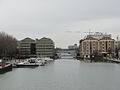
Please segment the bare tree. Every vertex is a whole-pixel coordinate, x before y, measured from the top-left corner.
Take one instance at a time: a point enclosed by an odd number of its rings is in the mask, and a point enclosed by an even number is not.
[[[0,56],[1,58],[6,57],[11,57],[15,56],[17,48],[17,41],[13,36],[9,35],[8,34],[4,32],[0,32]]]

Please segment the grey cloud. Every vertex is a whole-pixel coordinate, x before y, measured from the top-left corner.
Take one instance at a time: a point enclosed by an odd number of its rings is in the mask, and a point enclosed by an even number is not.
[[[120,14],[119,9],[120,11],[120,4],[119,6],[120,1],[118,0],[0,0],[0,27],[2,27],[1,31],[5,31],[14,35],[17,37],[22,38],[24,33],[27,35],[33,36],[34,35],[38,32],[43,35],[48,34],[58,34],[61,32],[67,31],[71,31],[78,32],[76,31],[82,32],[94,26],[96,29],[99,28],[98,30],[102,30],[101,29],[106,32],[112,32],[112,29],[116,28],[114,29],[118,32],[117,28],[120,29],[120,27],[117,23],[117,27],[115,24],[116,24],[115,21],[110,20],[113,19],[118,19],[116,22],[119,23],[120,21]],[[113,26],[114,27],[110,27],[108,23],[109,23],[109,19]],[[104,23],[104,20],[108,20],[107,23]],[[102,21],[100,22],[96,22],[100,20]],[[16,33],[20,33],[16,35]],[[19,30],[17,32],[16,31],[16,30]],[[103,22],[104,24],[104,25],[102,24]]]

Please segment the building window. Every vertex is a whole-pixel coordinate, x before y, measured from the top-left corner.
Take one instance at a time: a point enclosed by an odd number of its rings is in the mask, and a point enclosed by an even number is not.
[[[35,43],[31,43],[30,46],[31,54],[36,54],[36,44]]]

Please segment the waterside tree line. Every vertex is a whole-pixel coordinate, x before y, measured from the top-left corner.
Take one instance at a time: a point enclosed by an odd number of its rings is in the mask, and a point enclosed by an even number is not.
[[[17,52],[17,39],[11,35],[8,34],[4,32],[0,32],[0,58],[5,59],[11,59],[16,56]]]

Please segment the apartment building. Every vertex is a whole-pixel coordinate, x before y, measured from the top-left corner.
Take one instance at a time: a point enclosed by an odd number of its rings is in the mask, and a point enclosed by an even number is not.
[[[94,57],[94,56],[99,54],[100,55],[104,57],[108,56],[112,56],[111,57],[115,55],[115,40],[110,37],[112,36],[108,35],[104,36],[106,35],[101,36],[103,35],[98,35],[98,38],[97,35],[95,36],[93,35],[89,36],[91,35],[88,36],[84,39],[80,40],[80,53],[81,57],[86,58]],[[96,36],[97,38],[95,38]]]

